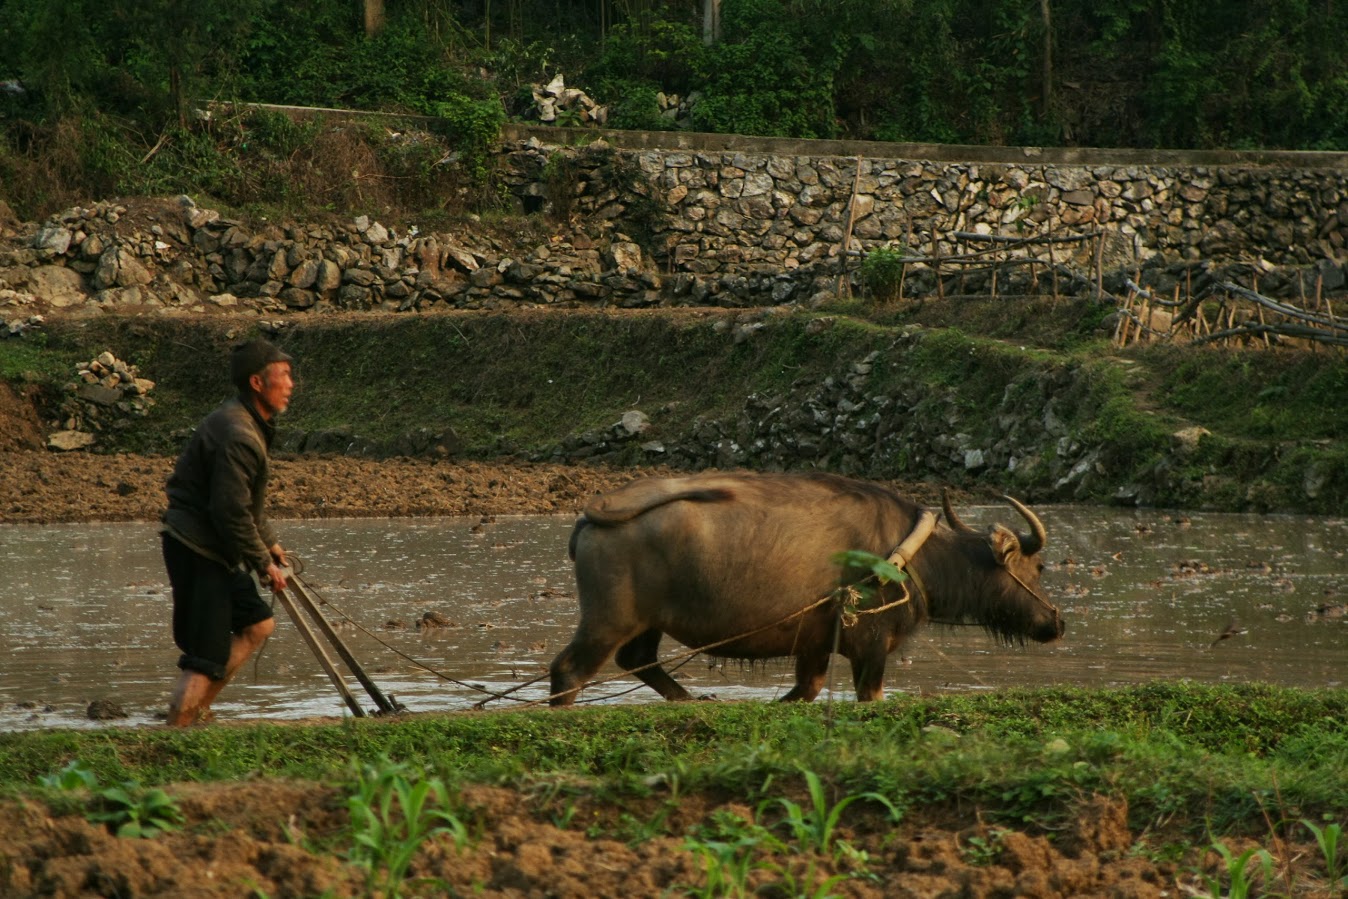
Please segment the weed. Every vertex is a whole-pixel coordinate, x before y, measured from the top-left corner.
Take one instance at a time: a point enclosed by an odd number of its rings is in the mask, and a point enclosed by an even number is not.
[[[97,787],[97,777],[82,760],[75,759],[71,761],[56,774],[39,776],[39,784],[46,788],[58,791],[66,792],[83,789],[91,791]]]
[[[994,828],[985,836],[971,836],[965,841],[965,845],[961,849],[961,853],[964,859],[970,866],[983,867],[993,864],[1002,851],[1004,838],[1010,832],[1001,828]]]
[[[448,835],[457,850],[462,850],[469,840],[466,824],[449,809],[448,790],[439,778],[426,778],[406,765],[381,758],[377,763],[354,765],[353,793],[348,797],[347,806],[350,813],[353,844],[349,854],[352,861],[368,870],[367,886],[389,897],[400,895],[402,883],[414,857],[426,840],[441,835]]]
[[[860,280],[867,293],[878,302],[886,302],[897,298],[906,265],[903,261],[903,254],[893,249],[880,247],[867,254],[861,264],[859,271]]]
[[[665,835],[668,831],[667,822],[671,813],[677,809],[677,802],[665,802],[649,819],[643,821],[626,812],[621,814],[618,825],[621,837],[631,846],[637,846],[657,836]]]
[[[174,800],[160,788],[143,789],[134,781],[127,781],[122,784],[97,791],[96,795],[104,803],[104,810],[90,813],[88,820],[105,823],[118,837],[149,838],[160,833],[178,829],[184,821],[182,813]]]
[[[45,788],[62,793],[89,794],[85,815],[89,821],[104,824],[118,837],[147,838],[179,828],[185,820],[175,800],[160,788],[144,789],[136,780],[126,780],[116,785],[101,788],[95,774],[83,761],[73,760],[56,774],[39,777],[39,782]]]

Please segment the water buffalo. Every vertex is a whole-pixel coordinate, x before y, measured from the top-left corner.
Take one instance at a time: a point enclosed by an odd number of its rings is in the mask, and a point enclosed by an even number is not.
[[[714,656],[749,659],[795,656],[796,684],[782,699],[810,701],[821,691],[833,647],[850,661],[858,700],[881,699],[885,658],[924,620],[978,624],[1006,642],[1056,640],[1064,631],[1058,609],[1043,597],[1040,586],[1045,528],[1035,514],[1013,498],[1005,497],[1031,527],[1024,537],[999,524],[981,533],[961,523],[942,496],[948,524],[937,524],[934,513],[880,485],[826,474],[736,474],[641,479],[591,501],[577,521],[569,541],[574,562],[581,618],[572,641],[550,664],[552,705],[567,705],[610,657],[670,701],[692,698],[656,661],[662,634]],[[906,582],[883,585],[864,605],[881,611],[858,615],[840,628],[839,586],[860,579],[865,572],[841,567],[834,556],[852,549],[890,558],[910,575]]]

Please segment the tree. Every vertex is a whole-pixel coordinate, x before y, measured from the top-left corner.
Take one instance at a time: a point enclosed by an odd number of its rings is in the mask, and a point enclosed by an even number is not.
[[[720,39],[721,29],[720,15],[721,0],[704,0],[703,15],[703,40],[705,44],[712,45]]]
[[[367,37],[374,37],[382,31],[386,21],[385,10],[385,0],[362,0],[363,8],[365,33]]]

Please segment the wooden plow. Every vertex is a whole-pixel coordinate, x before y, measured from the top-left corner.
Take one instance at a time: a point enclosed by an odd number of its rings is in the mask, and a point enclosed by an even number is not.
[[[292,570],[287,573],[287,590],[275,594],[313,654],[354,717],[366,717],[367,713],[358,702],[332,657],[334,652],[376,705],[375,715],[395,714],[408,711],[390,695],[386,696],[368,675],[322,611],[306,583]]]

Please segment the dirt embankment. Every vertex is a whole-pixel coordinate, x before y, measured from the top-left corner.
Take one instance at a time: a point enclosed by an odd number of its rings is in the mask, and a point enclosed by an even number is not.
[[[393,459],[376,461],[346,457],[274,458],[268,507],[273,518],[316,518],[576,513],[590,496],[630,481],[634,472],[599,467]],[[163,487],[174,461],[171,457],[0,451],[0,523],[45,523],[87,521],[156,521],[165,506]]]
[[[559,808],[556,802],[498,787],[469,787],[456,802],[470,838],[460,850],[443,834],[421,844],[396,895],[516,897],[799,896],[880,897],[1054,897],[1140,899],[1209,894],[1195,866],[1215,875],[1221,863],[1215,852],[1178,862],[1153,860],[1128,828],[1126,804],[1099,798],[1091,800],[1052,838],[986,824],[973,812],[909,817],[895,826],[874,809],[852,806],[831,843],[851,847],[826,854],[791,845],[768,851],[760,816],[742,804],[692,796],[634,801],[625,807],[580,798]],[[172,790],[186,816],[185,828],[146,840],[118,838],[76,813],[53,818],[35,806],[9,807],[0,818],[0,853],[9,855],[9,866],[0,869],[0,886],[6,896],[122,896],[212,899],[245,895],[358,897],[386,895],[383,880],[344,860],[346,813],[343,794],[330,786],[268,781],[209,785],[182,785]],[[1326,896],[1312,870],[1299,876],[1293,896]],[[1316,849],[1282,846],[1305,870]],[[663,822],[649,833],[640,832],[648,821]],[[694,834],[690,842],[670,834]]]

